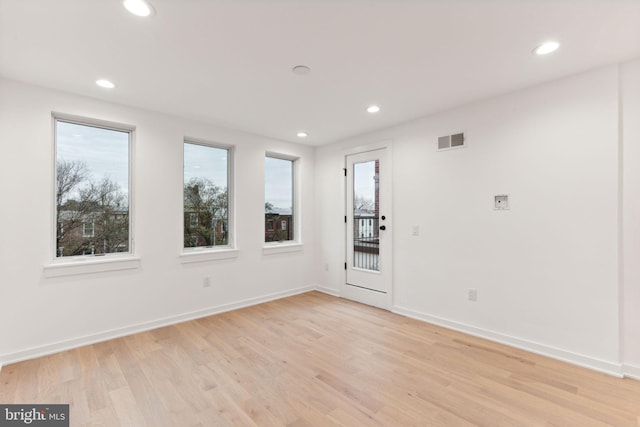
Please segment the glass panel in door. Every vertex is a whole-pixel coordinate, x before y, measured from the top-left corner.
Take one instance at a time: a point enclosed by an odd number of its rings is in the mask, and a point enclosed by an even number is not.
[[[353,259],[353,267],[366,270],[379,271],[379,258],[380,250],[379,227],[380,220],[379,209],[379,160],[372,160],[353,164]]]

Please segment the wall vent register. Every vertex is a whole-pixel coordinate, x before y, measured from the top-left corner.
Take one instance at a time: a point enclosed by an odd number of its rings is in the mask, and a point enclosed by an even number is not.
[[[465,146],[465,138],[463,132],[455,134],[444,136],[438,138],[438,150],[445,150],[453,148],[457,148]]]

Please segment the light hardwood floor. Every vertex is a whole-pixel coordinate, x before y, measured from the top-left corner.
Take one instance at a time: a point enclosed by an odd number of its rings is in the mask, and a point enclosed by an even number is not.
[[[385,311],[313,292],[85,347],[3,367],[0,377],[0,403],[71,403],[71,426],[335,426],[580,426],[640,426],[640,382],[616,378],[399,316]]]

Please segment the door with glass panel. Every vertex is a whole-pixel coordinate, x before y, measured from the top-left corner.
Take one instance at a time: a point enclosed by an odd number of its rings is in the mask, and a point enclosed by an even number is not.
[[[390,302],[391,282],[391,235],[390,206],[391,188],[388,170],[390,165],[387,160],[388,148],[346,156],[346,160],[347,190],[346,188],[347,201],[346,205],[347,245],[346,286],[343,290],[343,296],[369,304],[387,308]]]

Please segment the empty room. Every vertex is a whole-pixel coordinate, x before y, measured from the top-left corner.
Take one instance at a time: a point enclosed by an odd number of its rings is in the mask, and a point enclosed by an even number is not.
[[[617,426],[640,426],[640,0],[0,0],[0,225],[0,426]]]

